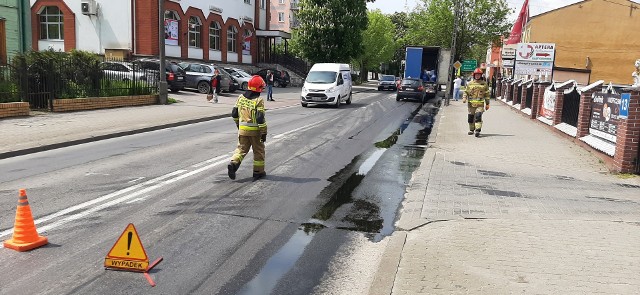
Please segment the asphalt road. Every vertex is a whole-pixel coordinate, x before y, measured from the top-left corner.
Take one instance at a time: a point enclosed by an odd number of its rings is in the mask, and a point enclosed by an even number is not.
[[[420,105],[410,102],[397,102],[390,92],[362,92],[354,95],[353,104],[336,109],[321,107],[304,108],[297,106],[268,112],[269,135],[267,143],[266,178],[255,182],[251,178],[252,155],[247,156],[234,182],[227,178],[226,165],[236,144],[236,129],[231,119],[223,119],[96,142],[12,158],[0,160],[0,241],[11,237],[15,213],[17,188],[26,188],[38,231],[49,238],[50,245],[25,253],[0,248],[0,294],[124,294],[141,293],[174,294],[300,294],[321,293],[337,287],[326,283],[334,272],[345,271],[335,267],[339,259],[350,259],[344,249],[360,243],[376,243],[392,232],[394,219],[406,185],[423,152],[421,138],[429,127],[430,116],[415,113]],[[103,259],[129,223],[134,223],[149,260],[165,258],[150,274],[157,286],[152,288],[140,273],[104,270]],[[363,265],[359,271],[372,272],[371,265]]]

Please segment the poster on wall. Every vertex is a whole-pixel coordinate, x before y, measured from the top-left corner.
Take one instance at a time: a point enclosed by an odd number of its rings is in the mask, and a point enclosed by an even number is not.
[[[165,19],[165,45],[178,45],[178,21],[176,20],[169,19]]]
[[[552,121],[555,114],[556,96],[556,90],[553,84],[545,89],[543,100],[541,107],[539,112],[540,116]]]
[[[251,40],[252,34],[249,32],[248,34],[244,36],[243,45],[242,55],[251,55],[250,48],[251,44]]]
[[[590,134],[615,143],[617,135],[617,127],[619,120],[621,101],[621,95],[603,92],[602,92],[592,94],[592,110],[590,122]]]

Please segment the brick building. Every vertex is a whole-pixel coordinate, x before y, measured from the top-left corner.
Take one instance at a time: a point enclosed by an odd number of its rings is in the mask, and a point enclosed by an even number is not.
[[[31,12],[32,43],[35,50],[50,49],[68,51],[75,49],[85,50],[107,55],[126,56],[157,56],[159,52],[158,0],[30,0]],[[263,44],[267,44],[267,40],[260,40],[260,32],[269,30],[269,4],[271,0],[247,0],[239,1],[217,0],[206,1],[196,0],[165,0],[164,9],[165,52],[168,57],[179,59],[195,59],[199,60],[251,64],[256,62]]]

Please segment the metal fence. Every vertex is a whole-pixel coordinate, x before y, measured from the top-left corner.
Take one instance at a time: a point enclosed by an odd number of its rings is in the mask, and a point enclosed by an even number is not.
[[[575,86],[569,93],[565,93],[563,97],[563,104],[561,122],[568,124],[572,126],[577,127],[579,112],[580,98],[580,94]]]
[[[0,66],[0,102],[17,102],[22,101],[29,102],[31,109],[44,110],[53,110],[53,99],[143,95],[157,93],[159,77],[159,70],[138,69],[132,64],[118,60],[92,59],[83,60],[66,55],[55,58],[41,58],[37,59],[17,58],[5,65]]]
[[[522,95],[523,85],[519,83],[517,87],[516,96],[514,100],[514,106],[515,104],[519,104],[521,103],[521,99]]]
[[[533,83],[529,83],[529,84],[527,87],[527,92],[525,102],[525,108],[527,108],[531,109],[532,107],[533,89]]]

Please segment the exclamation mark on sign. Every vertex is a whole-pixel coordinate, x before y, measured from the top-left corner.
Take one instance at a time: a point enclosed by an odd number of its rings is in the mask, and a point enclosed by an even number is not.
[[[128,235],[128,242],[127,251],[131,250],[130,249],[130,247],[132,239],[132,232],[129,232]],[[128,255],[129,255],[129,252],[125,253]]]

